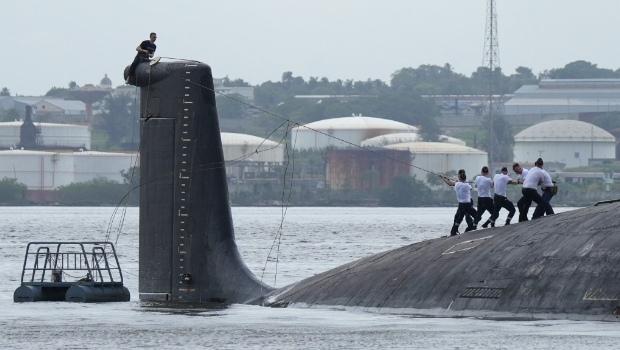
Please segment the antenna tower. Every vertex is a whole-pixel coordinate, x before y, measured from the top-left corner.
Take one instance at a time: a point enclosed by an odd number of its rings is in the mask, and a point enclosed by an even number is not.
[[[495,74],[501,74],[499,55],[499,47],[497,29],[497,16],[495,0],[487,0],[487,12],[482,67],[487,68],[489,76],[489,82],[488,114],[488,128],[486,140],[489,160],[489,168],[491,168],[491,164],[493,160],[493,151],[498,145],[498,141],[494,133],[493,126],[494,116],[501,114],[501,109],[497,100],[495,104],[493,102],[494,96],[493,92],[499,90],[498,84],[498,78]]]

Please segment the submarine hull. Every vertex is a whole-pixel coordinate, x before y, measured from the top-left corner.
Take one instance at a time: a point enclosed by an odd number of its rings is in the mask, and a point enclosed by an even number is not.
[[[354,308],[392,313],[461,316],[567,318],[582,319],[617,320],[620,309],[620,202],[607,203],[508,226],[470,232],[462,235],[421,242],[359,260],[277,290],[260,282],[244,264],[235,243],[222,148],[210,67],[201,63],[187,61],[155,64],[139,63],[133,82],[141,88],[141,178],[139,258],[140,279],[139,284],[140,299],[179,302],[261,303],[266,306],[281,307],[288,306]]]
[[[333,307],[354,308],[399,314],[532,318],[553,318],[617,320],[620,315],[620,225],[620,203],[615,202],[558,214],[519,224],[470,232],[462,235],[421,242],[359,260],[274,291],[264,299],[267,306]]]

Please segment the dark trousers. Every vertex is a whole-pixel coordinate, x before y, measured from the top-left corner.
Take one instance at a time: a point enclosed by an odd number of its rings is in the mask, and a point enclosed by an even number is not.
[[[519,216],[518,220],[519,222],[528,221],[528,219],[527,215],[531,204],[531,200],[529,200],[524,196],[522,196],[517,202],[517,207],[519,211]]]
[[[554,212],[550,202],[554,195],[548,190],[543,190],[542,197],[544,204],[545,211],[545,215],[550,215],[554,214]]]
[[[142,58],[138,55],[137,54],[129,69],[128,76],[129,77],[131,77],[135,75],[135,71],[137,67],[140,62],[143,62]]]
[[[486,210],[487,211],[488,211],[490,215],[493,215],[494,211],[494,204],[493,200],[489,197],[479,197],[478,200],[478,207],[476,216],[473,224],[476,225],[481,221],[482,216]]]
[[[542,198],[538,193],[536,189],[528,188],[522,188],[522,193],[523,195],[522,200],[524,200],[523,204],[524,212],[521,212],[521,207],[519,208],[520,212],[519,217],[519,222],[522,222],[522,214],[524,217],[524,221],[527,221],[527,216],[529,208],[534,201],[537,205],[532,218],[533,219],[543,216],[545,210],[545,206],[544,202]]]
[[[452,231],[456,231],[464,217],[469,228],[473,226],[473,221],[472,217],[475,217],[477,213],[475,209],[474,210],[473,205],[470,201],[469,203],[459,203],[457,211],[454,218],[454,225]]]
[[[490,219],[490,222],[494,223],[499,216],[499,211],[503,208],[509,211],[508,217],[507,218],[507,222],[509,222],[515,214],[516,210],[513,203],[505,197],[500,195],[494,194],[494,212]]]

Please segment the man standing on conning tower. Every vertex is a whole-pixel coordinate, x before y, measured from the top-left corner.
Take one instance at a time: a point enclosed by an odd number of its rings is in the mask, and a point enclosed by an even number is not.
[[[157,37],[156,33],[152,32],[149,40],[145,40],[139,44],[136,48],[137,53],[135,58],[130,67],[127,78],[125,82],[126,84],[130,84],[130,78],[135,75],[135,71],[137,66],[140,62],[147,62],[153,56],[156,49],[155,40],[156,42]]]

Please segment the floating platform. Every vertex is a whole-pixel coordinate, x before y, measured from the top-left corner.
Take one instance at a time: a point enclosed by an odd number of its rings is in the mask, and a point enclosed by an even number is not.
[[[80,302],[118,302],[130,300],[130,292],[123,284],[123,277],[114,246],[111,242],[32,242],[27,245],[20,286],[14,291],[14,302],[57,301]]]

